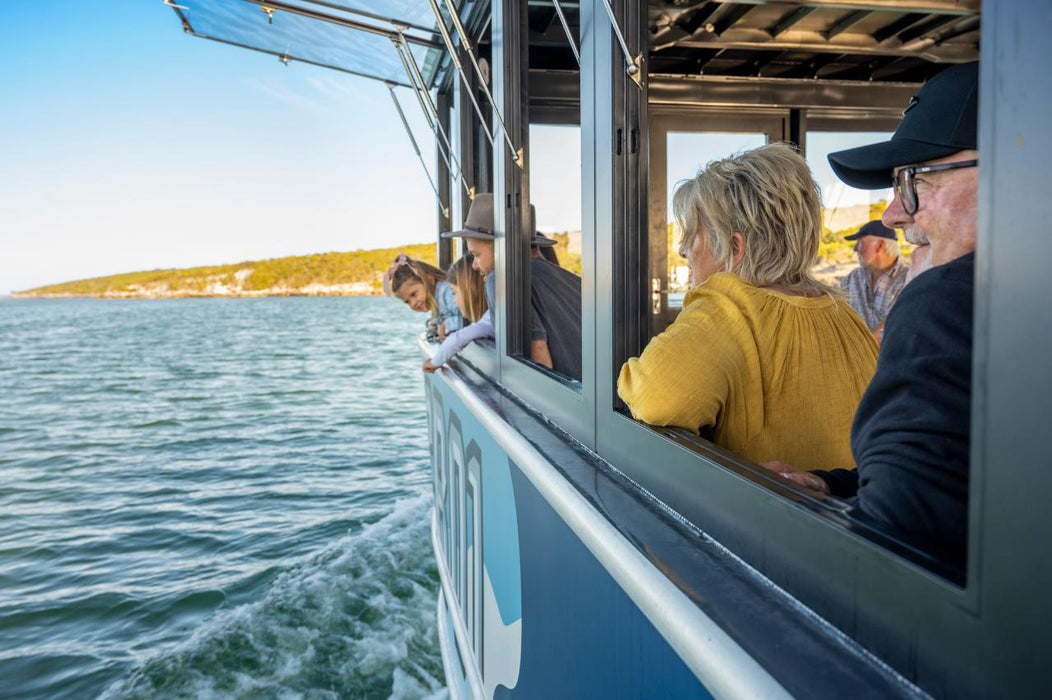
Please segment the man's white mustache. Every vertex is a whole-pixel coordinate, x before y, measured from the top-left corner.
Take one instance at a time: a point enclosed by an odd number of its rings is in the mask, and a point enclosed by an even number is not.
[[[914,227],[908,227],[903,230],[904,236],[907,242],[916,245],[927,245],[931,243],[927,234]]]

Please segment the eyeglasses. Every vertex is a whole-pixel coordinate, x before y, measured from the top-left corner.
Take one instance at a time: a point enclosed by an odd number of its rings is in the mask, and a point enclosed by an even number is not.
[[[976,167],[979,161],[977,159],[930,166],[918,166],[906,167],[899,170],[892,180],[893,187],[900,198],[906,213],[910,215],[914,214],[919,206],[915,177],[918,174],[972,167]]]

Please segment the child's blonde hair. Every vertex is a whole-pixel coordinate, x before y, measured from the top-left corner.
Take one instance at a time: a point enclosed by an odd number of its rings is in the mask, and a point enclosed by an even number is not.
[[[423,285],[427,298],[427,307],[432,314],[439,314],[438,304],[435,295],[435,289],[437,282],[446,280],[446,273],[438,268],[423,261],[413,259],[401,253],[396,258],[392,266],[385,275],[384,282],[384,287],[389,295],[396,296],[402,287],[411,282],[418,282]]]
[[[447,269],[447,278],[450,284],[456,287],[462,303],[465,307],[463,311],[468,322],[474,323],[479,320],[488,308],[484,287],[484,278],[478,271],[473,268],[473,256],[465,254]]]

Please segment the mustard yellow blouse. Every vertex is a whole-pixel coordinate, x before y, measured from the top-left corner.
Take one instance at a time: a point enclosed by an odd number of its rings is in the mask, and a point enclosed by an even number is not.
[[[781,460],[803,469],[854,468],[850,445],[850,428],[856,407],[876,368],[878,346],[862,320],[847,303],[831,296],[811,297],[792,296],[755,287],[731,273],[718,273],[685,295],[684,307],[674,323],[652,340],[639,358],[631,358],[621,369],[617,391],[636,419],[655,425],[682,427],[697,432],[700,428],[714,426],[714,442],[755,462]]]

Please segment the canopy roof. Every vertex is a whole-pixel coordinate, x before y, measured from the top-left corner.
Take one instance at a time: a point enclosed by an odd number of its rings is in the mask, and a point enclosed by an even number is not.
[[[923,82],[950,64],[978,60],[980,0],[786,0],[778,3],[761,0],[647,0],[648,50],[644,66],[648,75],[678,78],[793,79],[868,82]],[[551,0],[529,0],[530,68],[537,70],[573,70],[577,67]],[[579,9],[576,1],[561,1],[575,38],[579,36]]]
[[[403,32],[429,88],[433,87],[445,51],[429,3],[421,0],[343,0],[331,2],[320,0],[165,0],[179,17],[186,32],[196,36],[271,54],[286,62],[299,61],[361,76],[408,86],[409,80],[392,40]]]

